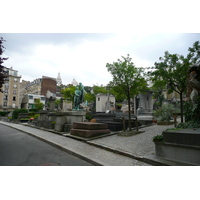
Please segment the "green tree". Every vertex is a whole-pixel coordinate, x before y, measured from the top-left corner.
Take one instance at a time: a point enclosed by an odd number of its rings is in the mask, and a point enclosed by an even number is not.
[[[68,100],[73,102],[74,100],[75,93],[76,87],[71,85],[68,85],[67,87],[61,90],[61,94],[63,94],[63,97]]]
[[[107,94],[108,92],[106,88],[107,87],[99,86],[93,86],[93,91],[96,96],[98,93]]]
[[[4,78],[6,78],[6,76],[4,72],[4,66],[1,64],[5,63],[3,62],[9,58],[5,58],[1,57],[4,51],[5,46],[4,48],[3,43],[4,42],[6,41],[1,37],[0,40],[0,92],[2,92],[2,87],[4,83]]]
[[[110,83],[111,86],[116,87],[118,88],[118,92],[125,95],[128,101],[129,119],[129,129],[131,132],[131,117],[130,100],[133,96],[138,94],[147,87],[147,83],[142,74],[143,73],[142,68],[136,68],[134,64],[131,60],[133,60],[129,57],[129,53],[126,58],[122,56],[122,60],[118,59],[117,62],[113,62],[112,64],[107,63],[106,65],[107,69],[111,74],[113,79]]]
[[[164,54],[164,57],[159,58],[160,62],[155,62],[155,70],[152,72],[147,73],[151,75],[154,86],[155,87],[159,85],[160,87],[165,85],[167,90],[168,94],[172,93],[173,91],[177,92],[180,96],[180,102],[181,118],[181,122],[183,122],[183,94],[186,93],[187,85],[187,75],[190,64],[191,65],[199,62],[200,56],[200,46],[199,41],[198,41],[193,44],[193,46],[188,49],[189,52],[185,58],[183,55],[174,54],[170,54],[167,50]]]
[[[180,100],[181,118],[181,122],[183,122],[183,95],[186,91],[186,82],[187,74],[189,66],[188,59],[181,55],[175,54],[171,54],[167,51],[166,50],[164,57],[159,57],[160,62],[157,62],[153,65],[155,65],[155,71],[151,72],[152,77],[153,76],[152,81],[153,79],[154,84],[158,84],[164,85],[168,86],[166,87],[168,94],[172,93],[173,91],[177,92],[180,96]]]
[[[44,105],[41,101],[40,103],[40,99],[35,99],[35,102],[34,100],[36,110],[39,111],[43,109]]]
[[[85,94],[85,101],[88,101],[86,102],[90,103],[95,101],[95,95],[90,93],[91,92],[89,92]]]
[[[198,64],[200,61],[200,42],[198,41],[197,41],[193,43],[193,46],[188,48],[189,54],[188,52],[187,58],[191,65],[194,64]]]
[[[118,92],[120,91],[118,86],[112,86],[114,87],[110,87],[110,93],[115,96],[116,102],[122,102],[125,98],[126,100],[126,95],[125,97],[124,93]]]
[[[96,99],[96,95],[99,93],[107,94],[108,92],[106,88],[107,87],[102,86],[98,86],[94,85],[93,88],[93,89],[90,88],[90,90],[87,90],[87,93],[85,95],[85,100],[87,100],[89,102],[94,102]],[[93,91],[93,93],[91,93],[91,91],[92,89]]]

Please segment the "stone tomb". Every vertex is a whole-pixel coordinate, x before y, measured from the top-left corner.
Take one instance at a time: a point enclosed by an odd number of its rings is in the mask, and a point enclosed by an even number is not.
[[[200,130],[199,128],[197,129],[185,129],[173,131],[165,131],[162,133],[163,137],[163,142],[155,142],[156,157],[164,160],[175,161],[183,164],[179,164],[181,165],[200,165]]]
[[[100,123],[86,122],[75,122],[73,123],[73,127],[70,131],[70,134],[76,136],[82,137],[85,138],[89,138],[98,136],[110,133],[110,131],[107,124]]]

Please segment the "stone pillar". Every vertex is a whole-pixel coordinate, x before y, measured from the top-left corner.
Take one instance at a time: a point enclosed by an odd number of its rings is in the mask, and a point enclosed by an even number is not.
[[[54,111],[55,109],[55,103],[56,97],[52,97],[52,95],[49,100],[50,100],[50,111]]]

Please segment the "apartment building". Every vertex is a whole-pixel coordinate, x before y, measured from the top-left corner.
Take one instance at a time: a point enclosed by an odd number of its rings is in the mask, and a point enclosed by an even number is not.
[[[22,77],[18,75],[18,71],[13,69],[12,67],[10,68],[5,67],[4,69],[7,76],[8,77],[4,79],[4,83],[2,89],[3,93],[0,92],[0,111],[8,111],[19,108],[20,107],[19,102],[20,83],[20,79]]]
[[[21,108],[33,108],[34,106],[34,101],[32,102],[33,99],[37,99],[39,98],[44,105],[45,103],[44,99],[45,100],[49,98],[49,93],[51,94],[50,96],[56,96],[57,85],[57,81],[55,78],[44,76],[41,77],[43,78],[38,78],[30,82],[31,81],[28,81],[22,80],[20,90],[20,104]]]
[[[44,95],[43,95],[28,94],[24,96],[21,103],[21,108],[30,109],[34,109],[35,107],[35,100],[38,99],[39,99],[42,104],[43,102],[43,105],[45,105],[45,101],[46,99]]]

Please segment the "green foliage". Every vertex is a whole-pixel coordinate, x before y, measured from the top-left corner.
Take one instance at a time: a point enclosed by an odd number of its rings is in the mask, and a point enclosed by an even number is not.
[[[171,128],[164,130],[169,132],[174,131],[181,130],[183,128],[179,128],[178,127],[174,128]]]
[[[99,93],[106,94],[108,93],[108,91],[105,87],[101,86],[93,86],[93,91],[95,95]]]
[[[89,93],[86,93],[84,97],[85,98],[85,102],[86,100],[89,104],[90,103],[95,101],[95,95],[88,92]]]
[[[117,62],[113,62],[112,64],[107,63],[106,65],[107,69],[111,74],[113,78],[112,82],[110,82],[110,85],[116,87],[117,87],[118,91],[119,92],[123,94],[128,98],[132,97],[135,95],[139,94],[140,91],[146,89],[147,89],[147,84],[146,80],[142,76],[142,68],[136,68],[133,62],[130,61],[133,59],[131,59],[128,54],[126,58],[122,56],[122,60],[118,59]]]
[[[90,112],[87,112],[86,115],[86,119],[90,121],[92,118],[92,116]]]
[[[74,99],[76,87],[71,85],[67,85],[69,86],[61,90],[61,94],[63,94],[63,97],[68,100],[70,101],[74,101]]]
[[[30,118],[32,118],[36,119],[41,115],[34,112],[30,112],[28,116],[30,120]]]
[[[165,52],[164,57],[159,58],[160,62],[155,62],[155,69],[154,71],[150,71],[146,74],[150,75],[155,88],[158,87],[158,90],[160,90],[160,87],[163,87],[167,86],[167,90],[168,94],[172,93],[173,91],[177,92],[180,96],[181,121],[183,122],[183,103],[182,96],[186,91],[187,85],[186,87],[187,81],[187,75],[190,64],[191,65],[199,62],[200,58],[200,45],[199,41],[198,41],[193,44],[193,47],[189,47],[188,51],[189,51],[188,55],[185,57],[182,55],[175,54],[171,54],[167,51]]]
[[[7,111],[0,111],[0,116],[5,116],[9,114],[11,112]]]
[[[195,119],[182,123],[178,124],[177,128],[183,129],[188,128],[200,128],[200,119]]]
[[[153,115],[157,120],[167,123],[169,123],[171,119],[173,112],[175,112],[175,110],[173,106],[174,105],[169,104],[165,104],[163,105],[153,113]]]
[[[200,97],[198,97],[193,101],[185,102],[185,107],[184,105],[185,111],[185,120],[186,122],[185,123],[181,123],[176,127],[179,128],[200,128]]]
[[[37,109],[33,108],[28,110],[30,111],[28,112],[34,112],[32,113],[37,112]]]
[[[198,97],[193,101],[185,102],[184,109],[185,107],[185,120],[186,122],[192,120],[198,120],[200,117],[200,97]]]
[[[112,86],[114,87],[110,87],[110,93],[115,96],[116,102],[122,102],[125,98],[126,100],[126,95],[118,91],[120,91],[120,90],[118,86]]]
[[[35,109],[38,111],[43,110],[44,105],[41,101],[40,103],[40,99],[37,99],[34,101],[35,105]]]
[[[152,142],[163,142],[163,135],[157,135],[155,136],[154,136],[152,140],[154,141]]]
[[[58,106],[61,102],[61,100],[60,99],[56,99],[55,101],[55,105]]]
[[[5,46],[4,48],[3,43],[4,42],[6,41],[1,37],[0,36],[0,92],[2,92],[2,87],[4,83],[4,78],[6,78],[5,74],[4,73],[4,66],[1,64],[5,63],[3,62],[9,58],[5,58],[1,57],[2,53],[3,54]]]
[[[131,124],[130,119],[131,121],[130,106],[130,98],[131,98],[138,94],[143,90],[147,89],[147,82],[144,77],[141,76],[143,72],[142,68],[137,68],[131,60],[133,60],[129,57],[129,53],[126,58],[122,56],[122,60],[118,59],[117,62],[113,62],[112,64],[107,63],[106,65],[107,69],[111,74],[113,79],[109,84],[113,89],[114,87],[115,92],[120,93],[124,95],[128,101],[129,113],[129,128],[131,131]]]
[[[194,64],[199,63],[200,59],[200,42],[198,41],[197,41],[193,43],[193,46],[188,48],[189,54],[188,52],[187,59],[191,62],[189,63]]]
[[[21,113],[28,113],[28,110],[23,108],[21,109],[16,109],[14,110],[12,115],[12,119],[18,119],[18,114]]]

